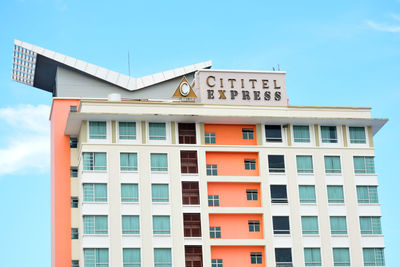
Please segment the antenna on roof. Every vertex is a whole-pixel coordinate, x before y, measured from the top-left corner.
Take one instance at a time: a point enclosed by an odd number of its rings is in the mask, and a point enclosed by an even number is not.
[[[278,64],[278,71],[280,71],[280,64]]]
[[[128,72],[129,76],[131,76],[130,71],[131,71],[130,62],[130,54],[128,49]]]

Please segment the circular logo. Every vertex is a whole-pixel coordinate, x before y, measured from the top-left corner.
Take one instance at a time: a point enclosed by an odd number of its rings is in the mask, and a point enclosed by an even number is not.
[[[180,86],[180,94],[183,96],[187,96],[190,92],[190,87],[188,83],[187,82],[183,82]]]

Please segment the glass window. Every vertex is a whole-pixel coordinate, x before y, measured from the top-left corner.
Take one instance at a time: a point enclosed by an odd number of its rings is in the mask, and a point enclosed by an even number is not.
[[[221,227],[210,227],[210,238],[221,238]]]
[[[294,142],[303,143],[310,143],[310,137],[309,126],[303,126],[295,125],[294,124],[293,129]]]
[[[353,157],[354,165],[354,170],[356,174],[360,173],[361,174],[374,174],[375,172],[374,161],[374,157],[370,156],[355,156]]]
[[[248,189],[247,191],[246,189],[247,200],[258,200],[258,190],[256,189]]]
[[[302,225],[302,232],[304,235],[315,234],[319,234],[318,225],[318,217],[316,216],[303,216],[301,217]]]
[[[83,216],[84,234],[94,235],[99,234],[108,234],[108,221],[107,216],[99,215],[94,215],[96,216],[90,215],[92,216]]]
[[[253,220],[255,221],[248,221],[249,231],[250,232],[260,232],[260,222],[257,220]]]
[[[70,148],[77,148],[78,142],[78,138],[70,137]]]
[[[167,154],[153,153],[151,153],[151,171],[156,172],[167,172],[168,170],[168,159]]]
[[[300,203],[316,203],[315,185],[299,185],[299,193]]]
[[[141,261],[140,248],[123,248],[123,267],[140,267],[141,265]]]
[[[262,264],[262,253],[260,252],[251,252],[251,264]]]
[[[171,250],[170,248],[154,248],[154,259],[155,267],[172,267]]]
[[[152,140],[166,140],[166,124],[164,123],[151,123],[150,121],[149,126],[149,139]]]
[[[288,203],[286,185],[271,185],[270,188],[271,198],[271,202],[274,203]]]
[[[277,266],[283,265],[284,266],[292,266],[292,259],[291,248],[275,248],[275,260],[277,264]]]
[[[273,216],[273,226],[274,234],[290,234],[289,219],[289,217],[287,216]]]
[[[341,169],[340,156],[326,156],[324,157],[325,165],[325,172],[328,173],[341,173]]]
[[[107,170],[107,164],[106,153],[102,152],[83,152],[83,170],[87,170],[91,171],[96,170],[94,171],[101,170]]]
[[[254,130],[250,128],[251,129],[245,128],[243,128],[242,131],[242,135],[243,139],[248,140],[253,140],[254,138]]]
[[[337,130],[336,126],[321,126],[321,137],[322,143],[337,143],[338,141],[337,134]]]
[[[79,267],[79,260],[72,260],[71,267]]]
[[[79,239],[79,235],[78,228],[71,228],[71,239]]]
[[[223,267],[223,260],[221,259],[212,259],[212,267]]]
[[[138,202],[138,185],[136,184],[121,184],[121,202]]]
[[[283,173],[285,172],[285,168],[284,157],[283,155],[268,155],[268,159],[269,171],[271,173]]]
[[[178,126],[178,132],[179,140],[179,144],[196,144],[196,124],[194,123],[179,123]]]
[[[79,201],[78,197],[71,197],[71,208],[78,208],[79,202]]]
[[[246,159],[244,160],[245,170],[256,170],[256,160],[254,159]]]
[[[364,262],[364,266],[385,266],[384,251],[384,249],[382,248],[363,248],[363,254]]]
[[[216,142],[216,134],[214,133],[205,133],[205,143],[208,144],[215,144]]]
[[[138,170],[137,165],[138,167],[137,160],[137,153],[120,153],[120,170],[123,171],[136,171]]]
[[[358,203],[363,203],[368,204],[379,203],[378,199],[377,186],[357,186],[357,191]]]
[[[119,139],[124,140],[136,140],[136,122],[119,122]]]
[[[266,139],[267,142],[282,142],[281,126],[279,125],[265,125],[265,129]]]
[[[90,121],[89,124],[89,138],[92,139],[106,139],[106,122],[104,121]]]
[[[330,219],[331,233],[332,235],[343,234],[347,234],[347,230],[346,217],[344,216],[331,216]]]
[[[305,266],[322,266],[320,248],[304,248],[305,264]]]
[[[91,184],[83,184],[83,192],[84,202],[107,202],[107,184],[95,184],[89,183]]]
[[[347,248],[333,248],[333,254],[334,262],[334,266],[350,266],[350,258],[349,249]]]
[[[297,172],[300,173],[313,173],[313,167],[312,156],[298,156],[300,155],[296,156],[297,168]]]
[[[198,166],[197,155],[197,151],[189,151],[184,150],[180,151],[180,157],[181,169],[181,173],[198,173]]]
[[[70,177],[73,178],[77,178],[78,176],[78,168],[74,167],[71,167],[70,170]]]
[[[164,235],[166,234],[170,234],[170,217],[168,216],[153,216],[153,234],[160,234]]]
[[[350,143],[353,144],[366,144],[366,140],[365,129],[364,127],[349,127],[350,139]]]
[[[328,187],[327,185],[328,203],[344,203],[344,199],[343,186],[337,186],[329,185]]]
[[[139,234],[140,232],[140,225],[139,216],[137,215],[123,215],[122,218],[122,234]]]
[[[169,188],[168,184],[152,184],[152,201],[155,202],[169,202]]]
[[[208,176],[216,176],[218,175],[217,166],[218,165],[208,164],[206,166],[206,172]]]
[[[208,195],[208,206],[212,207],[213,206],[219,206],[219,195]]]
[[[84,257],[85,267],[108,267],[109,265],[109,261],[108,248],[84,248]]]
[[[380,217],[370,217],[365,216],[367,217],[360,217],[360,224],[361,234],[363,235],[382,234],[381,221]]]

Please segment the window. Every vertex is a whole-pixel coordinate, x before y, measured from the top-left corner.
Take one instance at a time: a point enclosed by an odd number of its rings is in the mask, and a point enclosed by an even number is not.
[[[305,266],[322,266],[320,248],[304,248]]]
[[[258,200],[258,190],[256,189],[248,189],[247,191],[246,189],[247,200]]]
[[[350,258],[349,249],[347,248],[333,248],[333,254],[334,262],[334,266],[350,266]]]
[[[243,128],[242,131],[242,135],[243,139],[248,140],[253,140],[254,138],[254,129]]]
[[[77,112],[78,109],[77,106],[70,106],[70,112]]]
[[[154,248],[154,267],[172,267],[171,250],[170,248]]]
[[[281,126],[279,125],[265,125],[266,142],[282,142]]]
[[[357,186],[357,193],[358,203],[370,204],[379,203],[378,198],[377,186]]]
[[[107,216],[99,215],[91,215],[89,216],[83,216],[84,234],[92,235],[101,234],[108,234],[108,220]]]
[[[121,202],[138,202],[138,185],[136,184],[121,184]]]
[[[253,221],[248,221],[249,231],[250,232],[260,232],[260,222],[257,220]]]
[[[212,259],[212,267],[223,267],[223,260],[221,259]]]
[[[123,215],[122,218],[122,234],[139,234],[140,232],[140,225],[139,216],[137,215]]]
[[[164,123],[149,123],[149,140],[166,140],[166,124]]]
[[[350,139],[350,143],[353,144],[366,144],[366,140],[365,129],[364,127],[349,127]]]
[[[219,195],[208,195],[208,206],[212,207],[215,206],[219,206]]]
[[[77,148],[78,143],[78,139],[73,137],[70,137],[70,148]]]
[[[70,170],[70,177],[73,178],[77,178],[78,176],[78,168],[74,167],[71,167]]]
[[[153,234],[159,235],[163,235],[170,234],[170,216],[153,216]]]
[[[106,122],[104,121],[90,121],[89,124],[89,139],[106,139]]]
[[[288,203],[287,194],[286,185],[271,185],[270,188],[271,198],[271,202],[274,203]]]
[[[168,170],[168,161],[167,154],[153,153],[151,153],[151,171],[154,172],[167,172]]]
[[[251,264],[262,264],[262,253],[258,252],[251,252]]]
[[[360,224],[361,234],[363,235],[382,234],[381,224],[381,220],[380,217],[360,217]]]
[[[71,228],[71,239],[79,239],[79,235],[78,228]]]
[[[180,151],[181,169],[181,173],[198,173],[198,172],[197,151]]]
[[[337,132],[336,126],[321,126],[321,137],[322,143],[338,143]]]
[[[293,129],[294,142],[299,143],[310,143],[310,139],[309,126],[303,126],[295,125],[294,124]]]
[[[324,156],[325,166],[325,173],[341,173],[341,168],[340,157],[338,156]]]
[[[179,144],[196,144],[196,128],[195,123],[180,123],[178,124]]]
[[[79,267],[79,260],[72,260],[71,267]]]
[[[364,262],[364,266],[385,266],[384,251],[384,249],[382,248],[363,248],[363,254]]]
[[[79,201],[78,197],[71,197],[71,208],[78,208],[79,202]]]
[[[183,214],[184,226],[184,237],[201,237],[201,223],[200,214],[198,213],[192,213],[194,214],[189,213],[185,213]]]
[[[84,251],[84,257],[85,267],[108,267],[109,265],[109,261],[108,248],[85,248]]]
[[[136,140],[136,122],[119,122],[119,139],[122,140]]]
[[[221,227],[210,227],[210,238],[221,238]]]
[[[275,260],[277,264],[277,267],[291,267],[292,265],[292,259],[291,248],[275,248]]]
[[[289,217],[287,216],[273,216],[273,226],[274,234],[290,234],[289,221]]]
[[[216,134],[214,133],[205,133],[205,143],[208,144],[215,144],[216,142]]]
[[[346,217],[344,216],[331,216],[330,218],[331,234],[334,235],[343,234],[347,234],[347,230]]]
[[[200,204],[199,199],[199,186],[198,182],[182,182],[182,201],[183,205],[198,205]]]
[[[213,165],[207,164],[206,167],[206,172],[208,176],[215,176],[219,175],[217,173],[217,165]]]
[[[169,188],[168,184],[152,184],[152,202],[169,202]]]
[[[354,170],[356,174],[374,174],[375,172],[374,161],[374,157],[370,156],[355,156],[353,157],[354,165]]]
[[[138,170],[137,165],[138,167],[137,160],[137,153],[120,153],[120,170],[123,171],[136,171]]]
[[[285,168],[284,157],[283,155],[268,155],[268,159],[269,171],[271,173],[283,173],[285,172]]]
[[[315,185],[299,185],[299,193],[300,203],[316,203]]]
[[[254,159],[246,159],[244,160],[245,170],[256,170],[256,160]]]
[[[123,248],[123,267],[140,267],[141,265],[141,261],[140,248]]]
[[[107,166],[106,153],[102,152],[83,152],[83,170],[95,171],[102,170],[107,170]]]
[[[185,267],[201,267],[203,266],[202,261],[202,246],[187,246],[186,244],[185,249]]]
[[[328,187],[327,185],[328,203],[344,203],[344,199],[343,186],[335,186],[329,185]]]
[[[107,184],[95,184],[89,183],[91,184],[83,184],[83,201],[86,202],[107,202]]]
[[[312,156],[296,156],[297,168],[297,172],[300,173],[313,173],[313,167]]]
[[[318,225],[318,217],[316,216],[303,216],[301,217],[302,225],[302,231],[303,235],[315,234],[319,234]]]

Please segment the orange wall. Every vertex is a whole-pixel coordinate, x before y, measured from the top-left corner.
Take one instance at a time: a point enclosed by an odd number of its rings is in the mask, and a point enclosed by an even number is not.
[[[211,259],[223,259],[223,267],[262,267],[266,266],[265,261],[265,254],[264,247],[260,246],[211,246]],[[251,260],[250,255],[253,252],[262,252],[262,264],[251,264]]]
[[[208,186],[208,195],[219,195],[219,201],[221,207],[261,207],[261,202],[260,183],[239,183],[217,182],[209,182],[207,186]],[[258,200],[247,200],[247,196],[246,191],[248,189],[254,189],[258,190]]]
[[[52,267],[71,267],[71,217],[70,198],[71,194],[70,185],[70,157],[69,136],[64,135],[64,132],[69,111],[70,105],[74,105],[79,106],[79,100],[68,100],[54,99],[53,102],[50,120],[51,120],[51,255]]]
[[[221,239],[263,239],[263,225],[262,214],[209,214],[209,223],[210,227],[221,227]],[[249,232],[248,221],[250,220],[256,220],[260,221],[260,232]]]
[[[254,152],[206,152],[206,164],[216,164],[218,171],[218,176],[258,176],[259,174],[258,157],[258,153]],[[256,170],[245,170],[244,161],[246,159],[256,159]]]
[[[257,145],[256,129],[256,125],[240,125],[218,124],[205,124],[204,127],[205,132],[211,132],[216,134],[216,144],[207,144],[210,145]],[[243,139],[242,132],[242,128],[250,128],[254,130],[254,139],[251,140]]]

